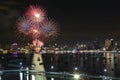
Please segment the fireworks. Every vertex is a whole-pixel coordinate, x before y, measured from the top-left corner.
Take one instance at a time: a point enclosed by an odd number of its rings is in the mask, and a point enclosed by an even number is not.
[[[58,26],[58,24],[54,21],[50,20],[46,20],[44,24],[42,25],[41,30],[44,35],[45,38],[49,39],[57,36],[59,31]]]
[[[43,8],[36,7],[32,5],[31,7],[30,5],[30,7],[25,14],[25,15],[24,17],[19,19],[17,22],[17,29],[20,34],[24,34],[25,35],[33,38],[33,40],[36,39],[44,40],[48,40],[49,39],[57,36],[58,32],[59,31],[57,26],[58,26],[56,22],[51,20],[46,19],[46,15],[45,10],[41,9]]]
[[[32,23],[29,21],[31,20],[29,20],[25,17],[21,18],[17,21],[17,29],[19,33],[22,33],[26,35],[29,35],[30,27],[31,29]]]
[[[33,22],[43,22],[45,20],[46,16],[46,12],[43,8],[31,5],[27,11],[26,10],[25,16],[26,16]]]

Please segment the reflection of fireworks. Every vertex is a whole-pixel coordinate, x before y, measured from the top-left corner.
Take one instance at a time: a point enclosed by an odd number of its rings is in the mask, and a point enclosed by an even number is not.
[[[31,21],[34,22],[40,22],[44,21],[46,15],[46,11],[43,9],[39,7],[31,5],[27,11],[26,10],[25,16],[28,16]]]

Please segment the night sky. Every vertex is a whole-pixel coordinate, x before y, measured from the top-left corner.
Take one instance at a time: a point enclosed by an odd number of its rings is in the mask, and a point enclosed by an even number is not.
[[[28,8],[30,4],[33,4],[42,6],[47,12],[48,17],[52,18],[53,19],[57,22],[59,23],[60,27],[60,35],[59,35],[57,40],[62,41],[74,41],[85,40],[89,40],[97,38],[101,39],[112,38],[119,39],[120,35],[120,10],[118,2],[102,1],[97,2],[97,0],[95,2],[83,0],[84,1],[78,0],[79,1],[73,0],[34,0],[4,0],[0,2],[0,44],[5,43],[12,43],[18,40],[16,36],[15,29],[15,25],[18,18],[21,17]]]

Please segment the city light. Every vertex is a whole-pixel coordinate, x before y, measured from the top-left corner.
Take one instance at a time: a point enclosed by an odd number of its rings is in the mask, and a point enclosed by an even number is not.
[[[34,0],[30,1],[28,0],[17,2],[17,3],[12,0],[8,1],[3,0],[0,4],[1,4],[0,9],[1,23],[4,22],[4,24],[1,24],[2,29],[0,29],[1,34],[0,39],[0,47],[1,49],[1,44],[7,44],[9,46],[4,45],[6,50],[0,49],[0,76],[0,80],[2,80],[10,76],[12,78],[16,78],[20,80],[48,80],[46,79],[54,80],[58,79],[67,80],[109,80],[115,79],[116,80],[120,80],[120,78],[115,77],[119,77],[120,69],[120,41],[116,42],[115,39],[119,39],[119,35],[117,35],[120,31],[115,28],[112,31],[111,26],[119,26],[119,8],[106,8],[105,9],[106,5],[104,1],[105,7],[103,8],[90,8],[91,3],[86,3],[79,6],[86,6],[85,8],[75,8],[76,6],[72,4],[66,5],[64,7],[64,1],[56,2],[55,3],[50,1],[49,2],[45,1]],[[50,14],[55,17],[56,16],[58,20],[60,20],[62,24],[62,30],[61,35],[57,41],[53,42],[59,34],[59,25],[52,19],[47,15],[46,10],[38,6],[34,6],[40,4],[47,7],[48,10],[53,9]],[[16,21],[16,28],[11,28],[13,24],[14,19],[22,13],[29,4],[36,4],[29,6],[28,10]],[[104,38],[110,37],[113,36],[113,38],[104,40],[104,42],[102,42]],[[93,40],[95,37],[102,38],[102,39]],[[23,41],[16,39],[15,35],[19,38],[23,40]],[[17,35],[13,33],[12,29],[16,31]],[[16,41],[10,46],[8,43]],[[98,6],[104,6],[99,2]],[[56,15],[56,4],[58,11]],[[105,34],[101,37],[100,33]],[[25,9],[20,11],[16,9]],[[118,13],[114,12],[118,9]],[[24,38],[30,40],[25,41]],[[67,7],[71,8],[73,9],[67,9]],[[91,37],[89,33],[93,34]],[[26,45],[27,42],[31,44]],[[18,5],[21,8],[17,8]],[[115,17],[112,15],[114,13]],[[11,21],[8,20],[9,17]],[[86,5],[90,4],[89,6]],[[10,69],[12,70],[5,70]],[[9,32],[12,31],[12,33]],[[74,2],[76,1],[71,1]],[[60,3],[60,8],[59,6]]]
[[[54,80],[53,76],[51,79],[52,80]]]
[[[35,80],[35,75],[31,75],[32,79],[33,80]]]
[[[51,69],[54,69],[54,66],[51,66]]]
[[[104,72],[108,71],[106,70],[108,69],[104,69]]]
[[[74,74],[74,78],[76,79],[79,79],[80,77],[80,75],[78,74]]]
[[[23,73],[21,71],[19,74],[20,76],[20,80],[23,80]]]
[[[26,74],[26,80],[29,80],[29,69],[30,68],[26,67],[26,71],[27,69]]]
[[[78,68],[76,67],[73,69],[78,70]]]
[[[4,72],[0,71],[0,80],[2,80],[2,77],[3,73]]]

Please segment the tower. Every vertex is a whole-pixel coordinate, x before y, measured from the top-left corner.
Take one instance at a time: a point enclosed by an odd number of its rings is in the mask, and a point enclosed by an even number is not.
[[[42,55],[40,52],[42,46],[44,45],[42,41],[37,40],[39,39],[34,39],[36,40],[33,40],[33,44],[34,50],[33,59],[32,63],[36,66],[33,67],[33,70],[37,70],[44,73],[39,73],[42,75],[35,75],[35,77],[36,79],[34,80],[46,80],[45,71],[43,62]]]

